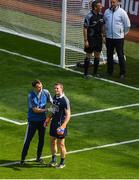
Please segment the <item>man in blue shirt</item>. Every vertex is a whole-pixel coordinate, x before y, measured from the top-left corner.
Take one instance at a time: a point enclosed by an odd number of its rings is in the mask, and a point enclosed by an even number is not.
[[[38,144],[37,153],[36,162],[42,162],[41,156],[44,143],[45,129],[43,125],[46,118],[46,111],[47,113],[46,105],[49,101],[51,104],[53,101],[50,94],[48,90],[44,89],[40,80],[36,80],[32,82],[33,90],[29,93],[28,98],[28,125],[26,134],[23,148],[21,158],[21,165],[23,165],[29,148],[30,143],[36,131],[37,130],[38,130],[39,140]]]
[[[49,167],[64,168],[65,166],[65,159],[66,151],[65,142],[65,138],[67,134],[67,125],[70,119],[70,104],[68,99],[64,94],[63,89],[63,85],[60,83],[56,83],[54,87],[55,95],[53,98],[53,112],[51,116],[46,119],[45,125],[46,127],[51,120],[50,129],[50,140],[51,146],[52,160],[48,165]],[[56,159],[57,150],[57,146],[59,147],[61,156],[61,160],[59,164],[57,164]]]

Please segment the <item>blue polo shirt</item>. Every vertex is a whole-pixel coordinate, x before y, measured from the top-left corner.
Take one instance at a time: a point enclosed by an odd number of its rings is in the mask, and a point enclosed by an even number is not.
[[[46,114],[45,112],[41,113],[37,113],[33,112],[33,108],[36,108],[34,107],[38,108],[45,109],[45,108],[47,104],[47,102],[48,102],[52,103],[53,101],[51,96],[48,90],[44,89],[38,94],[36,92],[32,91],[28,94],[28,119],[29,123],[31,121],[44,121],[46,118]]]

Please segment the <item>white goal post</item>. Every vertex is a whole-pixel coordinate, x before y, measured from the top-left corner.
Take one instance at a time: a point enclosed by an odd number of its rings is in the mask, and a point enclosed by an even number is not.
[[[85,15],[89,11],[89,7],[83,4],[83,0],[25,0],[0,0],[0,31],[2,31],[31,39],[39,41],[56,46],[61,48],[61,53],[60,64],[63,68],[75,65],[77,62],[81,61],[83,62],[85,55],[83,48],[83,22]],[[102,63],[105,63],[106,55],[106,48],[104,47],[101,55]]]
[[[61,62],[60,60],[61,64],[61,67],[64,68],[65,68],[66,64],[65,62],[65,58],[66,46],[65,48],[66,44],[66,28],[67,14],[67,0],[63,0],[62,5],[62,23],[61,38]]]

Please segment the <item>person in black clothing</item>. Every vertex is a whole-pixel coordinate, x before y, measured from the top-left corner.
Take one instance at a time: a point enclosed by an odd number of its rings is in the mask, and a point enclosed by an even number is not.
[[[90,60],[92,57],[92,53],[94,53],[94,67],[93,76],[98,77],[99,77],[99,73],[98,75],[97,72],[99,64],[100,54],[102,50],[103,31],[103,26],[104,22],[103,19],[103,15],[101,14],[102,4],[101,5],[100,1],[97,0],[93,2],[92,3],[92,8],[85,18],[84,23],[83,33],[84,37],[84,51],[86,52],[86,56],[84,60],[84,77],[87,78],[88,76],[88,70],[90,62]]]

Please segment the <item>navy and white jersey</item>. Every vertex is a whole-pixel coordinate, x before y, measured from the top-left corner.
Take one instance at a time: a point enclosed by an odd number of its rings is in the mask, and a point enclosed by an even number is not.
[[[29,93],[28,98],[28,119],[29,123],[31,121],[44,121],[46,118],[46,114],[45,112],[41,113],[37,113],[33,112],[33,108],[36,108],[34,107],[38,108],[45,109],[47,102],[53,103],[52,97],[51,96],[48,90],[44,89],[39,93],[37,94],[36,92],[32,91]]]
[[[97,14],[96,14],[92,11],[90,11],[87,15],[84,20],[84,28],[87,28],[87,35],[89,39],[93,37],[100,36],[102,35],[102,28],[104,24],[103,15],[101,13]]]
[[[55,109],[52,116],[52,124],[56,124],[55,125],[57,128],[61,126],[63,124],[65,117],[66,113],[65,115],[65,110],[71,109],[70,108],[70,104],[68,99],[64,94],[59,97],[55,96],[53,98],[53,104],[55,108],[53,109]]]

